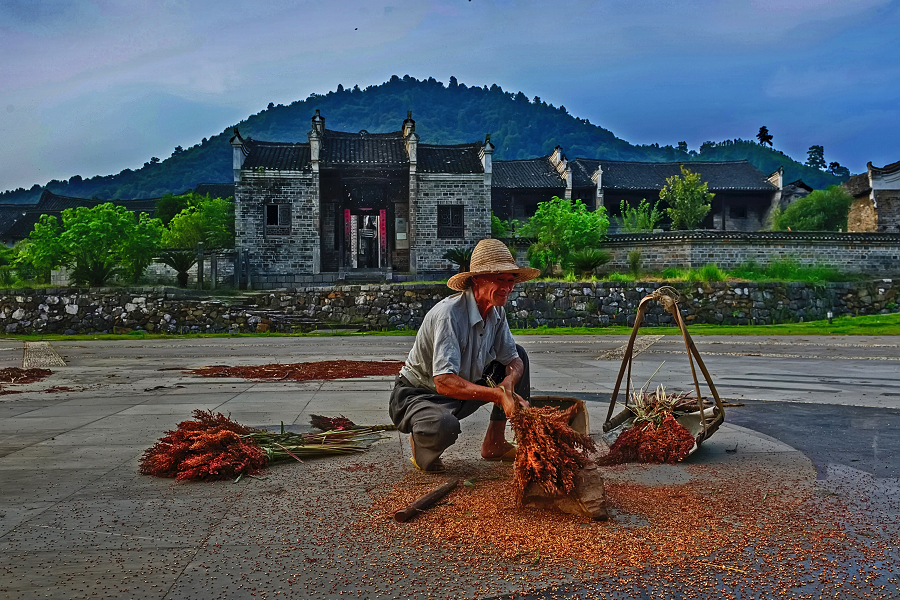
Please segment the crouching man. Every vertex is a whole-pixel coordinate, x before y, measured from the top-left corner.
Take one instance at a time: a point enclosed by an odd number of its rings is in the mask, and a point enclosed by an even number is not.
[[[440,458],[444,450],[455,443],[461,430],[459,422],[485,404],[494,404],[481,450],[483,459],[511,461],[515,458],[516,448],[505,440],[506,419],[520,406],[527,406],[530,390],[528,358],[523,348],[514,343],[503,308],[515,284],[538,277],[540,270],[518,267],[506,245],[495,239],[485,239],[478,243],[472,253],[469,271],[451,277],[447,286],[460,292],[442,300],[426,315],[391,394],[389,410],[392,420],[401,432],[411,434],[412,463],[421,471],[436,473],[445,470]]]

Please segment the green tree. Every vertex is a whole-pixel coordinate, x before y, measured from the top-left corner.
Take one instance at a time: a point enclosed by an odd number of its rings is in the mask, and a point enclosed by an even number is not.
[[[22,251],[22,259],[29,261],[37,271],[49,274],[49,269],[65,266],[71,269],[70,277],[74,283],[100,286],[119,274],[132,281],[139,277],[151,260],[158,247],[162,231],[162,224],[156,219],[150,219],[145,213],[139,217],[124,207],[106,203],[92,208],[82,207],[62,211],[62,225],[58,225],[56,217],[44,215],[36,225]]]
[[[230,248],[234,246],[234,203],[220,198],[200,197],[199,202],[184,209],[172,218],[162,238],[163,247],[170,249],[194,249],[201,241],[206,249],[215,249]]]
[[[670,206],[665,210],[671,219],[673,229],[693,229],[704,219],[711,209],[711,201],[715,194],[708,192],[707,183],[700,181],[700,174],[692,172],[683,166],[679,167],[683,176],[671,176],[666,179],[666,184],[660,192],[660,199]]]
[[[157,200],[155,216],[162,221],[163,225],[167,226],[174,216],[178,214],[183,210],[194,204],[192,200],[193,193],[178,195],[177,196],[170,193],[167,193]]]
[[[769,132],[766,126],[761,126],[756,137],[758,140],[760,145],[772,147],[772,143],[773,137]]]
[[[553,197],[551,200],[539,203],[535,214],[520,231],[523,236],[536,238],[537,242],[528,249],[528,257],[531,264],[537,268],[551,270],[555,265],[568,263],[571,255],[574,251],[585,248],[596,248],[605,238],[609,223],[604,206],[590,212],[581,200],[572,200]]]
[[[835,176],[843,178],[847,178],[850,176],[850,172],[848,168],[843,166],[838,162],[830,162],[828,168],[828,172]]]
[[[826,170],[826,163],[824,157],[824,148],[820,145],[812,145],[807,152],[808,158],[806,162],[806,166],[820,170]]]
[[[50,278],[50,271],[61,264],[65,255],[60,239],[62,229],[55,216],[42,215],[28,238],[22,240],[19,244],[19,254],[16,265],[20,272],[26,271],[38,281],[49,282]]]
[[[658,209],[659,201],[651,208],[648,201],[643,198],[637,207],[629,207],[623,198],[620,202],[620,215],[616,219],[621,230],[628,233],[637,232],[652,232],[663,216],[662,211]]]
[[[510,226],[508,222],[501,219],[492,212],[491,215],[491,238],[502,238],[507,237],[510,231]]]
[[[795,201],[775,218],[775,230],[810,231],[831,231],[846,230],[849,209],[853,199],[843,187],[835,185],[823,190],[815,190],[808,195]]]

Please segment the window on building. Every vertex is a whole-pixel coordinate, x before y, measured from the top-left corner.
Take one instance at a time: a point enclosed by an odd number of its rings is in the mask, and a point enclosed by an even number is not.
[[[730,214],[731,218],[738,219],[747,219],[747,206],[730,206]]]
[[[284,236],[290,234],[290,229],[291,204],[268,204],[264,206],[265,214],[265,223],[266,235],[277,236]]]
[[[460,238],[464,237],[464,227],[463,222],[464,206],[460,205],[443,205],[437,207],[438,211],[438,217],[437,234],[438,238]]]

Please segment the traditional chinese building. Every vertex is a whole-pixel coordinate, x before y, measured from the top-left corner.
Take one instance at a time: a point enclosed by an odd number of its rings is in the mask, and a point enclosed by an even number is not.
[[[766,215],[781,190],[779,172],[768,177],[747,161],[710,162],[698,161],[680,163],[615,161],[580,158],[568,161],[559,146],[551,155],[532,159],[509,161],[495,161],[492,194],[492,206],[495,213],[502,218],[524,219],[533,214],[538,203],[555,196],[582,200],[588,208],[605,207],[609,215],[618,215],[622,199],[630,206],[636,206],[645,198],[654,205],[668,177],[681,175],[681,165],[698,174],[715,196],[709,213],[701,227],[737,231],[755,231],[762,228]]]
[[[881,168],[875,167],[870,161],[867,166],[867,172],[852,177],[842,185],[854,198],[848,217],[848,232],[879,232],[900,233],[900,160]]]
[[[263,287],[287,287],[312,281],[330,281],[368,273],[390,279],[394,272],[416,273],[447,272],[453,265],[442,257],[450,248],[472,247],[479,239],[490,236],[490,199],[493,145],[488,141],[457,145],[421,144],[410,113],[399,131],[378,134],[342,132],[326,129],[324,119],[317,109],[307,141],[300,143],[273,143],[243,138],[236,129],[232,140],[236,211],[236,247],[247,254],[254,284]]]

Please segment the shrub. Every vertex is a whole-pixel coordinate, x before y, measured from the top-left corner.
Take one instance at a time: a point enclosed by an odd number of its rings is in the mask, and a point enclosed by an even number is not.
[[[620,203],[620,215],[616,218],[621,230],[627,232],[649,232],[654,230],[663,216],[663,212],[658,209],[659,201],[651,208],[649,203],[646,198],[641,200],[638,207],[629,207],[623,198]]]
[[[470,262],[473,250],[472,248],[451,248],[441,257],[457,265],[459,273],[465,272],[469,270]]]
[[[666,202],[670,207],[665,210],[672,221],[672,229],[695,229],[710,211],[713,194],[707,191],[707,183],[701,183],[699,173],[693,173],[682,165],[681,169],[682,177],[672,176],[666,179],[666,184],[660,192],[660,199]]]
[[[628,257],[629,272],[636,278],[640,275],[642,268],[642,254],[640,250],[628,251],[627,259]]]
[[[586,276],[591,273],[597,268],[607,263],[611,260],[611,254],[606,251],[594,248],[584,248],[571,253],[568,260],[568,264],[575,272]]]
[[[551,200],[539,203],[535,214],[520,231],[523,235],[536,238],[537,242],[528,250],[528,257],[532,266],[547,271],[557,264],[566,264],[571,253],[581,248],[596,248],[605,238],[609,222],[603,207],[590,212],[581,200],[574,201],[553,197]]]
[[[815,190],[808,195],[795,201],[776,217],[774,221],[774,229],[779,230],[808,231],[829,231],[846,230],[848,213],[853,199],[841,186],[834,185],[824,190]]]

